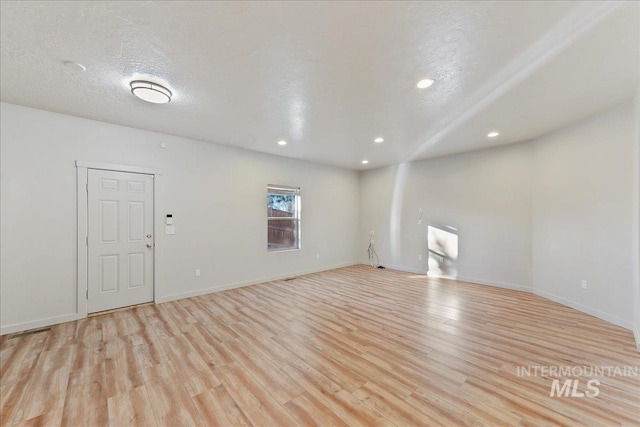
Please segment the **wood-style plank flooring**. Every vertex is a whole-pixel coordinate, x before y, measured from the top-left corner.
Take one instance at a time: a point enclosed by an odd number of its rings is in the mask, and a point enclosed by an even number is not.
[[[356,266],[156,305],[149,305],[53,326],[50,331],[16,337],[4,336],[1,343],[1,426],[129,426],[161,425],[172,426],[347,426],[472,425],[476,426],[589,425],[640,425],[640,377],[601,377],[598,397],[549,397],[552,377],[518,377],[518,366],[640,366],[631,332],[532,294],[361,266]],[[587,391],[585,378],[579,378],[579,391]]]

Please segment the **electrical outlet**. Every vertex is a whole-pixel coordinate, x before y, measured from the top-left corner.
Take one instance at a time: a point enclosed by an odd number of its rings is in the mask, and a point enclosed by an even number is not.
[[[318,252],[317,254],[317,259],[321,258],[320,257],[320,255]]]
[[[419,254],[418,256],[418,260],[421,261],[422,259],[422,254]]]
[[[581,285],[582,289],[588,289],[588,284],[587,280],[582,280]]]
[[[199,277],[201,276],[201,272],[200,269],[195,269],[195,277]]]

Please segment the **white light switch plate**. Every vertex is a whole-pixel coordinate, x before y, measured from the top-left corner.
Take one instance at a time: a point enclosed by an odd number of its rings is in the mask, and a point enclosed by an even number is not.
[[[174,235],[175,233],[175,226],[166,226],[165,229],[165,234],[168,235]]]

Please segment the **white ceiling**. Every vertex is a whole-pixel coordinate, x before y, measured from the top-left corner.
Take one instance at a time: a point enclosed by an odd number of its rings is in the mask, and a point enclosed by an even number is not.
[[[640,4],[636,2],[479,2],[1,2],[1,94],[2,101],[201,140],[356,169],[370,168],[530,139],[633,96],[640,80]],[[159,83],[166,83],[176,95],[169,105],[146,104],[129,94],[129,80],[153,75]],[[418,90],[415,83],[426,76],[437,80],[430,89]],[[84,73],[64,65],[65,60],[86,65]],[[496,140],[485,137],[491,129],[502,133]],[[386,138],[384,144],[373,144],[377,135]],[[275,143],[282,138],[290,143],[284,148]]]

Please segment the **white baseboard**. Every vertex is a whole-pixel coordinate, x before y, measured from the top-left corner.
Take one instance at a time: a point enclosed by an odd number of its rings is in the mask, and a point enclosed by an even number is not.
[[[539,296],[549,299],[553,301],[601,319],[626,329],[633,330],[634,326],[632,322],[618,318],[618,317],[584,305],[575,302],[559,296],[534,288],[533,293]],[[636,344],[638,341],[637,336],[636,338]]]
[[[424,275],[426,276],[427,272],[425,271],[421,271],[421,270],[409,267],[402,266],[388,265],[384,265],[385,269],[388,269],[400,271],[412,273]]]
[[[477,284],[528,292],[532,292],[537,295],[551,300],[614,324],[633,331],[637,349],[640,353],[640,325],[621,319],[617,317],[566,299],[547,292],[529,288],[523,286],[477,279],[463,276],[459,276],[456,280]],[[352,262],[334,265],[292,273],[257,279],[201,289],[194,291],[170,295],[157,298],[155,302],[159,303],[208,294],[220,291],[302,275],[340,268],[358,264],[370,265],[367,261],[355,261]],[[79,319],[77,313],[69,314],[4,326],[0,327],[0,335],[4,335],[53,325]],[[401,266],[385,265],[385,268],[413,273],[427,275],[424,271]]]
[[[467,282],[495,287],[506,289],[521,291],[532,293],[532,288],[530,287],[508,283],[491,281],[492,280],[486,280],[468,277],[466,276],[458,276],[455,280]]]
[[[444,279],[455,280],[483,285],[527,292],[532,292],[531,288],[525,286],[493,281],[474,278],[463,276],[459,276],[455,279],[447,278]],[[426,271],[404,266],[388,265],[384,264],[384,268],[423,275],[429,274]],[[369,261],[362,261],[359,263],[369,265]]]
[[[225,290],[233,289],[246,286],[278,280],[289,278],[297,276],[335,269],[355,265],[361,263],[358,261],[351,262],[327,266],[308,270],[261,278],[240,282],[215,286],[192,291],[169,295],[159,297],[155,299],[155,303],[160,303],[208,294]]]
[[[380,264],[386,269],[395,270],[403,272],[408,272],[417,274],[426,275],[427,273],[428,272],[409,267],[393,265],[385,264]],[[358,264],[362,264],[364,265],[371,266],[369,261],[367,260],[362,260],[358,262]]]
[[[69,314],[42,319],[22,323],[18,323],[5,326],[0,328],[0,335],[4,335],[17,332],[40,328],[70,321],[78,320],[77,312]]]
[[[455,280],[476,284],[508,289],[525,292],[532,293],[542,297],[572,308],[619,326],[633,331],[637,349],[640,351],[640,325],[635,325],[631,322],[621,319],[616,316],[598,310],[566,299],[544,291],[525,286],[487,280],[463,276],[458,276]],[[385,265],[386,268],[412,273],[426,274],[426,272],[402,266]],[[360,261],[361,264],[370,264],[366,261]]]
[[[307,274],[355,265],[360,263],[357,261],[352,262],[327,266],[315,269],[279,275],[271,277],[261,278],[249,281],[235,283],[202,289],[194,291],[160,297],[155,300],[156,303],[160,303],[180,299],[207,294],[219,291],[276,280]],[[64,315],[26,322],[13,324],[0,327],[0,335],[4,335],[53,325],[70,321],[78,320],[78,313],[73,313]]]

